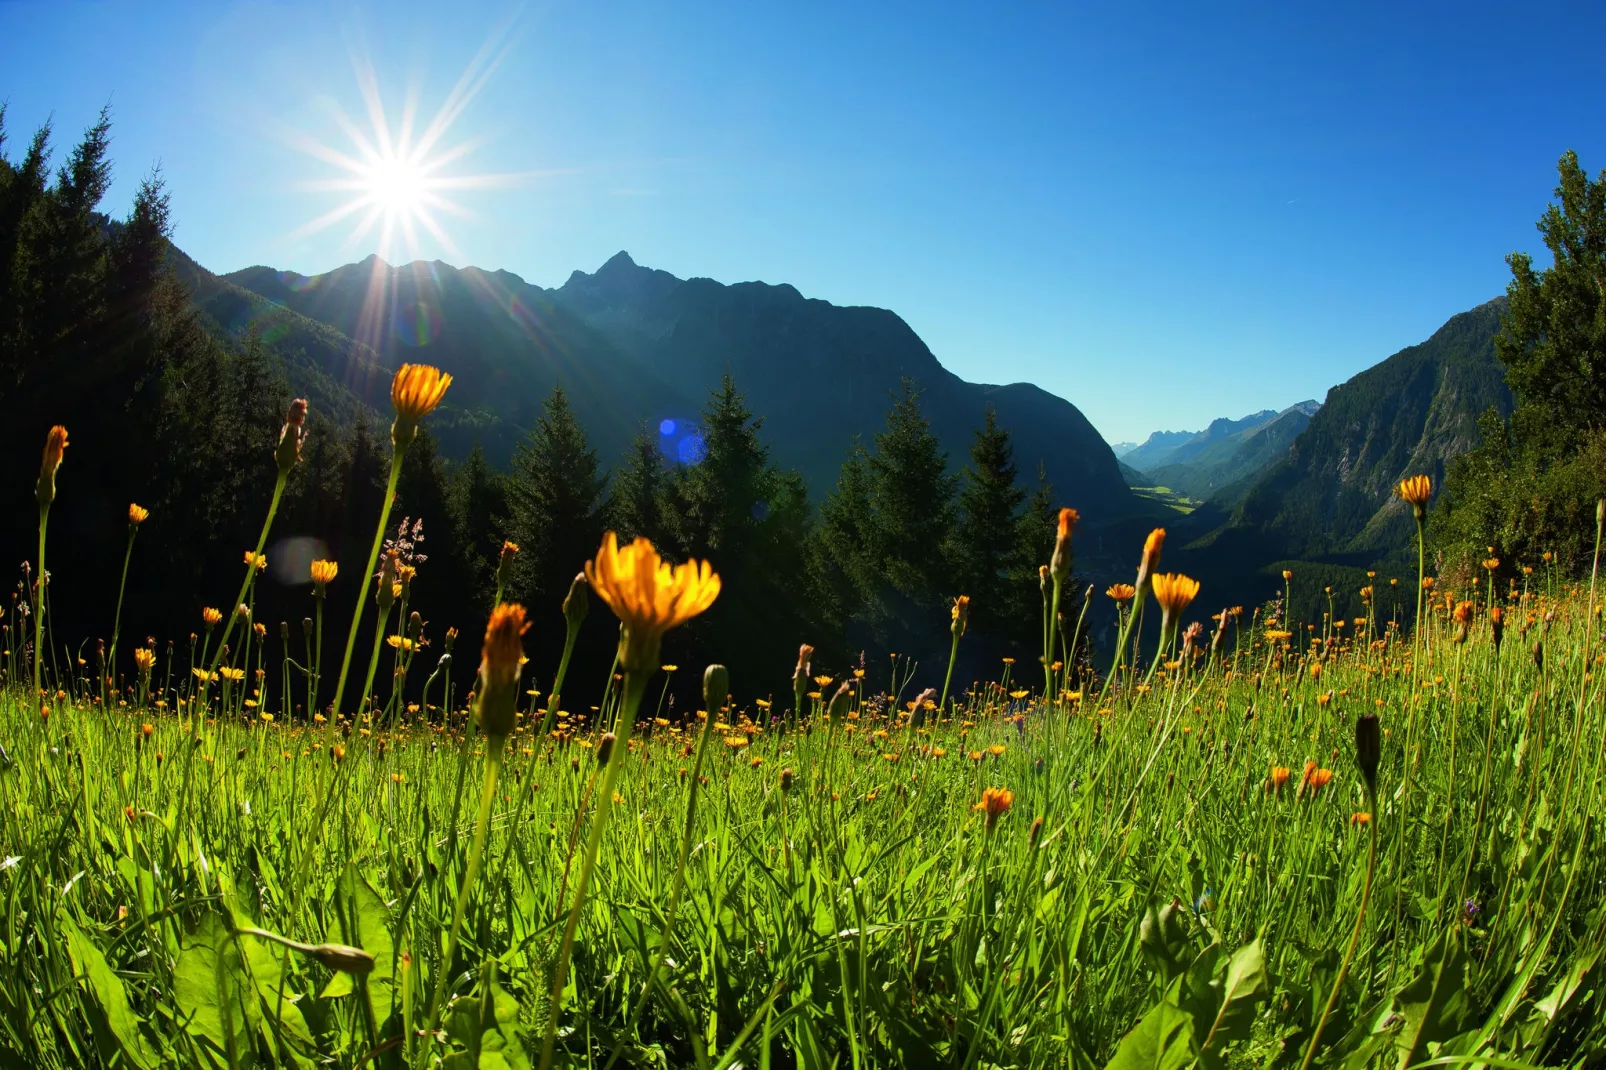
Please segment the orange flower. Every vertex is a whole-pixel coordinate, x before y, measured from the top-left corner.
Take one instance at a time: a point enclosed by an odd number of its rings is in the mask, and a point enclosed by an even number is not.
[[[1151,589],[1150,582],[1155,568],[1157,568],[1166,533],[1164,528],[1154,528],[1147,537],[1135,584],[1135,589],[1140,597],[1147,595]]]
[[[1164,616],[1169,619],[1182,612],[1191,602],[1197,594],[1201,585],[1198,581],[1181,574],[1159,574],[1152,577],[1152,585],[1153,591],[1164,612]]]
[[[37,500],[41,506],[48,506],[53,501],[55,494],[55,474],[61,463],[67,444],[67,430],[61,424],[50,427],[43,453],[42,463],[36,489]]]
[[[970,607],[970,597],[965,595],[960,595],[955,600],[951,612],[951,632],[956,637],[963,636],[967,627]]]
[[[147,509],[131,502],[128,508],[128,517],[130,525],[136,527],[143,523],[148,517],[149,513]]]
[[[1461,601],[1456,603],[1453,612],[1453,619],[1457,624],[1464,625],[1470,621],[1472,613],[1475,607],[1474,603],[1470,601]]]
[[[142,674],[149,673],[154,665],[155,655],[154,650],[137,646],[134,652],[134,658],[137,670]]]
[[[419,422],[439,405],[453,377],[430,365],[403,364],[396,372],[392,384],[392,403],[397,415],[392,431],[393,443],[401,448],[411,443]]]
[[[310,577],[315,586],[317,594],[321,595],[325,587],[336,578],[338,571],[338,563],[333,561],[320,559],[312,562],[310,568]]]
[[[1059,510],[1055,547],[1050,566],[1050,574],[1057,582],[1061,582],[1069,576],[1071,564],[1070,540],[1079,517],[1078,511],[1067,507]]]
[[[222,614],[218,609],[211,607],[204,607],[202,613],[204,623],[209,627],[214,626],[222,621]]]
[[[1371,814],[1368,812],[1357,812],[1352,815],[1351,822],[1351,826],[1364,826],[1369,824],[1371,820]]]
[[[1105,593],[1108,597],[1117,602],[1126,602],[1131,600],[1135,597],[1136,591],[1133,585],[1117,583],[1108,587]]]
[[[1280,790],[1285,786],[1291,775],[1291,770],[1287,767],[1275,765],[1271,768],[1267,783],[1267,790]]]
[[[982,799],[972,807],[973,811],[982,812],[986,814],[986,830],[991,831],[994,827],[998,818],[1011,809],[1014,797],[1012,791],[1006,788],[989,787],[984,790]]]
[[[1418,519],[1425,515],[1425,507],[1432,494],[1431,479],[1426,475],[1415,475],[1402,480],[1396,488],[1396,495],[1411,505]]]
[[[586,562],[585,573],[590,585],[626,626],[619,645],[620,663],[627,671],[646,672],[659,664],[658,650],[662,634],[709,609],[721,590],[721,580],[708,563],[692,560],[675,567],[663,561],[650,541],[641,537],[622,549],[614,532],[607,532],[595,560]]]
[[[1319,768],[1314,761],[1307,761],[1305,767],[1301,785],[1301,791],[1309,788],[1309,794],[1313,796],[1329,783],[1334,775],[1331,769]]]
[[[479,683],[478,710],[480,727],[491,737],[504,737],[512,732],[516,719],[517,685],[523,658],[522,637],[529,627],[524,606],[514,603],[502,603],[493,608],[484,638]]]

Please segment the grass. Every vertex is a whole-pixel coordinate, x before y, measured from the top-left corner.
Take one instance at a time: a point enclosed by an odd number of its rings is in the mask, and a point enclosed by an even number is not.
[[[1362,622],[1271,622],[1255,610],[1169,655],[1147,649],[1107,687],[1051,672],[1047,697],[1015,682],[1016,666],[960,687],[949,705],[911,700],[908,679],[819,668],[800,712],[725,701],[723,682],[709,684],[711,714],[665,719],[641,620],[626,616],[621,675],[602,682],[598,713],[549,712],[528,694],[506,736],[484,737],[469,706],[444,683],[411,708],[397,696],[312,724],[289,720],[312,659],[251,628],[214,681],[159,656],[150,674],[103,703],[99,666],[78,665],[36,698],[25,643],[6,629],[0,723],[0,1063],[35,1067],[981,1067],[1590,1066],[1606,1056],[1606,856],[1599,849],[1606,704],[1602,702],[1599,591],[1549,574],[1497,601],[1457,603],[1436,590],[1414,636]],[[380,623],[368,664],[418,656]],[[1367,732],[1380,725],[1375,796],[1368,788]]]

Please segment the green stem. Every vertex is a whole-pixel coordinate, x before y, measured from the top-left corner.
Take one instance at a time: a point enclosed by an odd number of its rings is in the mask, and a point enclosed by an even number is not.
[[[119,644],[121,612],[134,539],[138,529],[131,523],[119,587],[119,592],[114,620],[114,625],[105,674],[115,678],[116,657]],[[103,709],[106,703],[105,692],[105,680],[102,681]]]
[[[1335,977],[1320,1019],[1313,1034],[1300,1069],[1308,1070],[1318,1046],[1323,1032],[1336,1003],[1338,994],[1353,959],[1363,927],[1366,912],[1372,890],[1377,858],[1377,827],[1379,818],[1372,790],[1368,789],[1366,793],[1371,819],[1369,823],[1369,847],[1367,868],[1360,907],[1345,956]]]
[[[235,601],[224,610],[225,628],[208,671],[214,674],[222,660],[227,643],[238,615],[235,610],[243,603],[257,572],[254,561],[247,561],[245,568],[245,577]],[[253,558],[262,553],[288,478],[288,470],[281,470],[278,474],[267,514],[253,553]]]
[[[579,622],[571,622],[567,627],[565,643],[558,668],[548,695],[548,701],[536,743],[547,738],[552,730],[561,693],[579,632]]]
[[[938,713],[940,717],[945,709],[959,644],[959,634],[955,631],[952,638],[949,660],[942,692],[938,707]]]
[[[1047,637],[1043,654],[1043,665],[1045,677],[1044,703],[1051,703],[1054,694],[1052,670],[1054,640],[1057,632],[1058,613],[1063,583],[1057,575],[1053,579],[1053,587],[1047,622]]]
[[[35,586],[35,639],[33,659],[33,688],[35,703],[41,692],[41,675],[43,648],[43,628],[46,576],[45,561],[46,534],[48,522],[49,504],[41,504],[38,531],[38,573]]]
[[[502,765],[506,736],[490,736],[487,745],[487,761],[474,838],[472,842],[467,867],[456,900],[445,951],[431,1004],[430,1021],[432,1031],[438,1028],[444,998],[453,960],[456,954],[461,926],[467,903],[477,877],[486,841],[499,773]]]
[[[628,750],[629,737],[651,670],[627,669],[623,706],[619,716],[617,737],[597,794],[597,808],[560,948],[558,961],[553,977],[541,1064],[542,1070],[550,1070],[553,1063],[557,1028],[573,945],[589,884],[594,871],[611,810],[615,782]],[[708,711],[711,719],[717,716],[716,711]]]
[[[393,453],[385,497],[368,559],[357,587],[356,603],[349,629],[331,712],[338,717],[347,679],[352,655],[366,595],[366,583],[373,576],[394,501],[405,448],[393,446]]]

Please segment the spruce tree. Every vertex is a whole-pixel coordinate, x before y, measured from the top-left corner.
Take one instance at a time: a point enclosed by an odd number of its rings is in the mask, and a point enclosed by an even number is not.
[[[495,584],[495,571],[499,563],[501,546],[510,524],[506,478],[488,464],[482,447],[477,441],[465,459],[453,467],[449,500],[454,538],[467,552],[473,604],[482,612],[488,611]]]
[[[958,582],[971,598],[971,625],[981,637],[1000,639],[1012,628],[1021,605],[1012,588],[1019,576],[1020,529],[1026,493],[1018,484],[1009,432],[998,424],[995,410],[987,408],[983,426],[975,431],[970,463],[962,474],[958,518],[953,545]]]
[[[836,485],[820,505],[819,520],[811,544],[811,562],[823,609],[837,635],[859,631],[855,624],[867,618],[878,587],[870,542],[871,494],[868,454],[857,438],[843,462]]]
[[[596,551],[603,533],[605,476],[600,473],[597,458],[560,385],[544,400],[542,416],[515,452],[508,479],[509,537],[520,546],[509,600],[520,600],[530,607],[538,631],[552,619],[561,624],[558,608],[577,572]]]
[[[906,379],[888,414],[886,428],[875,437],[876,450],[870,458],[870,557],[881,579],[886,618],[883,639],[914,654],[936,653],[938,633],[946,634],[946,601],[959,593],[949,550],[954,524],[956,479],[947,473],[947,458],[921,409],[915,383]]]
[[[610,512],[611,522],[621,539],[647,538],[663,551],[669,549],[669,533],[665,523],[664,502],[668,479],[662,453],[655,438],[644,424],[629,448],[622,467],[617,470],[614,480]]]

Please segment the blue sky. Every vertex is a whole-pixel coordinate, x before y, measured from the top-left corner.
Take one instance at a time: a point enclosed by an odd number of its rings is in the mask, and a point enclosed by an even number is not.
[[[1112,442],[1323,396],[1326,390],[1504,289],[1506,252],[1542,249],[1533,225],[1551,193],[1558,155],[1572,147],[1592,173],[1606,166],[1606,66],[1592,55],[1606,30],[1599,5],[1339,4],[1234,5],[620,2],[524,3],[91,3],[78,0],[0,0],[0,85],[13,157],[37,124],[53,115],[61,149],[111,102],[118,178],[105,208],[121,215],[141,175],[159,163],[172,194],[178,244],[218,272],[263,263],[313,274],[378,250],[378,230],[352,241],[357,215],[310,234],[305,226],[352,195],[316,186],[343,174],[307,144],[351,151],[339,114],[367,128],[358,72],[368,67],[395,130],[410,92],[424,127],[468,70],[477,87],[436,146],[463,150],[439,174],[504,178],[445,192],[466,214],[440,216],[451,249],[422,232],[416,255],[509,270],[548,287],[627,248],[638,262],[686,276],[792,283],[808,296],[895,309],[953,371],[976,381],[1032,381],[1075,402]]]

